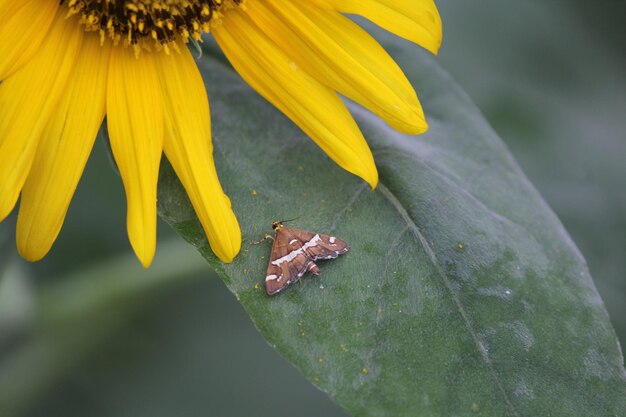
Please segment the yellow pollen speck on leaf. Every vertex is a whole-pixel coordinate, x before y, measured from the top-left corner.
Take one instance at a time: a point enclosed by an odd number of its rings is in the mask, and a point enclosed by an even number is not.
[[[365,368],[362,368],[361,372],[363,373],[361,374],[367,375],[369,372],[368,368],[364,367]]]

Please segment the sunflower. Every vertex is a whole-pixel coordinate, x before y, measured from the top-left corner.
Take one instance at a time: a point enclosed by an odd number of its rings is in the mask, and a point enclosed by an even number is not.
[[[156,247],[156,192],[160,158],[164,152],[185,188],[215,254],[224,262],[231,262],[241,247],[241,234],[237,220],[219,182],[212,155],[209,106],[202,78],[186,44],[191,39],[202,40],[202,34],[210,31],[235,69],[251,86],[298,125],[339,165],[376,187],[377,173],[372,154],[339,94],[362,104],[402,133],[419,134],[428,128],[415,92],[398,66],[374,39],[344,14],[359,14],[390,31],[436,53],[441,41],[441,22],[433,0],[187,0],[0,0],[0,220],[5,219],[20,199],[16,236],[19,253],[28,260],[39,260],[49,251],[61,228],[72,196],[105,115],[112,152],[123,181],[127,199],[127,230],[132,247],[144,267],[151,263]]]

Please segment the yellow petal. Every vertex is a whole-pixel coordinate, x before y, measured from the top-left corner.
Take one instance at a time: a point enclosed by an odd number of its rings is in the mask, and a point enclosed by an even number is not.
[[[385,29],[395,34],[413,42],[437,55],[442,39],[442,25],[440,16],[433,0],[311,0],[318,4],[327,4],[339,11],[344,13],[361,15]]]
[[[263,31],[270,38],[292,59],[320,82],[363,105],[381,117],[397,130],[411,134],[423,133],[427,128],[424,114],[413,88],[399,67],[378,43],[367,32],[350,20],[334,10],[324,9],[306,2],[281,0],[268,0],[261,2],[251,2],[246,6],[249,14]]]
[[[0,167],[0,220],[4,219],[14,207],[33,160],[34,154],[42,133],[64,91],[81,44],[83,33],[75,19],[66,20],[62,13],[57,13],[56,20],[42,45],[30,61],[20,70],[0,84],[0,153],[2,160]]]
[[[11,74],[23,66],[33,55],[37,51],[45,37],[48,36],[48,31],[54,20],[59,4],[58,0],[33,0],[17,1],[13,0],[10,4],[0,4],[0,41],[0,80],[4,80]],[[69,24],[77,24],[73,19]]]
[[[98,36],[91,34],[85,37],[78,57],[73,75],[67,84],[67,90],[54,113],[38,147],[34,161],[22,192],[17,227],[17,249],[26,260],[35,261],[46,255],[60,231],[69,205],[104,117],[107,73],[110,53],[109,41],[101,48]]]
[[[373,187],[377,185],[378,175],[371,152],[355,122],[341,100],[331,89],[317,81],[291,60],[268,38],[239,7],[227,12],[223,18],[223,24],[212,28],[212,32],[221,48],[240,75],[257,91],[292,120],[309,136],[338,164],[345,169],[361,177]]]
[[[22,7],[25,3],[25,1],[21,2],[18,2],[14,0],[0,0],[0,19],[5,19],[18,8]]]
[[[132,47],[115,46],[112,50],[107,91],[107,121],[112,151],[123,181],[127,200],[127,226],[129,239],[137,256],[144,267],[148,267],[152,261],[156,247],[156,205],[158,173],[163,144],[163,101],[153,54],[146,51],[136,58]]]
[[[165,127],[164,148],[166,155],[184,186],[205,231],[212,251],[224,262],[232,262],[241,247],[241,232],[236,218],[220,184],[214,164],[212,153],[210,116],[208,102],[203,81],[192,56],[185,45],[179,45],[180,52],[171,55],[156,54],[157,65],[164,96],[168,98],[165,102]]]

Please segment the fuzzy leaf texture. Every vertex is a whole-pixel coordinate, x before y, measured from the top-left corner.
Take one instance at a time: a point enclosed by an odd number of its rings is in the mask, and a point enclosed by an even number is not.
[[[402,67],[418,92],[431,128],[426,134],[413,137],[399,134],[359,106],[350,106],[372,149],[380,172],[380,184],[373,193],[363,182],[339,168],[296,127],[246,85],[211,45],[199,62],[210,96],[217,170],[240,221],[244,238],[243,250],[233,264],[223,265],[213,256],[179,182],[167,164],[162,168],[159,193],[160,215],[204,255],[244,307],[265,339],[317,386],[353,416],[617,416],[626,415],[626,379],[620,346],[582,256],[557,218],[523,174],[505,146],[474,105],[430,55],[403,41],[375,30],[379,39]],[[320,262],[321,276],[309,276],[277,296],[267,297],[263,286],[271,244],[249,245],[271,230],[271,221],[299,217],[288,226],[336,235],[351,244],[350,252],[333,261]]]

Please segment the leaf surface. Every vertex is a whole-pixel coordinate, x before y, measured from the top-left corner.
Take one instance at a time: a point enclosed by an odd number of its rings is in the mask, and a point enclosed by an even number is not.
[[[399,134],[359,106],[350,106],[374,153],[380,175],[380,186],[373,192],[363,182],[340,169],[295,126],[242,82],[212,46],[199,62],[210,96],[216,161],[220,177],[240,221],[244,240],[243,250],[233,264],[222,264],[213,256],[179,182],[167,164],[162,168],[159,195],[160,214],[187,240],[201,251],[245,308],[263,336],[314,383],[353,416],[617,416],[626,414],[626,380],[621,352],[604,307],[581,256],[561,224],[523,174],[504,145],[471,102],[430,56],[405,42],[383,34],[379,38],[407,74],[422,101],[430,126],[428,133],[415,137]],[[299,217],[288,226],[334,235],[350,243],[350,253],[320,265],[320,277],[309,276],[276,297],[265,295],[264,280],[271,244],[247,245],[271,231],[271,221]]]

